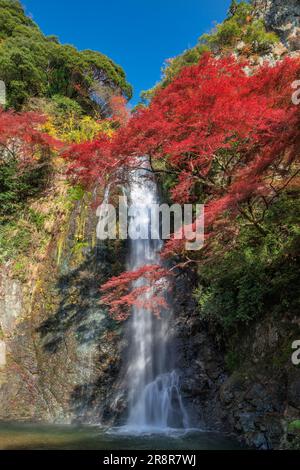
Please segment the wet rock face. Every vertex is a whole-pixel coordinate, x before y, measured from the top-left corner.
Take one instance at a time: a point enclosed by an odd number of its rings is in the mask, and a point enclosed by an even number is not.
[[[118,379],[121,363],[123,343],[122,329],[112,320],[100,303],[100,286],[113,272],[117,274],[124,264],[124,252],[122,247],[98,245],[95,241],[97,219],[92,201],[84,200],[76,203],[69,219],[63,221],[63,231],[55,233],[49,245],[47,257],[37,269],[38,275],[24,284],[14,279],[9,271],[1,273],[0,294],[0,420],[11,421],[54,422],[69,423],[75,421],[89,423],[112,422],[119,412],[113,412],[112,405],[118,392]]]
[[[177,361],[177,367],[180,371],[182,395],[194,425],[201,426],[206,429],[223,431],[233,433],[247,446],[262,449],[272,449],[285,448],[289,436],[287,431],[289,423],[300,418],[300,369],[291,363],[292,340],[300,334],[298,321],[291,315],[277,317],[272,312],[264,318],[260,319],[249,328],[240,331],[236,339],[236,344],[230,348],[237,360],[235,365],[228,367],[227,360],[228,348],[224,342],[218,342],[216,331],[201,321],[191,294],[195,280],[190,279],[176,283],[174,300],[175,312],[173,326],[173,332]]]
[[[254,3],[257,17],[264,19],[267,28],[276,32],[286,46],[292,51],[300,50],[300,4],[299,0],[255,0]]]
[[[218,397],[218,391],[227,376],[224,370],[224,361],[213,340],[210,336],[205,325],[200,321],[196,306],[191,294],[191,286],[195,283],[194,279],[184,279],[177,282],[174,291],[174,318],[172,326],[172,332],[176,361],[175,365],[179,372],[181,379],[181,390],[184,402],[188,412],[192,426],[200,426],[207,429],[216,430],[229,430],[222,418],[221,403]]]
[[[19,281],[10,278],[6,270],[2,268],[2,272],[0,275],[0,325],[1,329],[4,334],[8,335],[12,334],[15,328],[19,318],[22,313],[22,287]]]
[[[252,371],[253,376],[238,371],[229,376],[223,385],[220,390],[220,397],[223,415],[228,421],[232,430],[241,438],[246,445],[264,449],[279,448],[284,432],[282,421],[285,408],[286,390],[284,385],[283,376],[277,380],[266,373],[260,373],[255,368]]]

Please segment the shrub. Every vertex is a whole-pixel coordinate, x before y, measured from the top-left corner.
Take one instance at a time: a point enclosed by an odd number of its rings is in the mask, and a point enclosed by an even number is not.
[[[0,165],[0,217],[8,217],[22,210],[28,199],[37,195],[40,191],[44,189],[49,179],[49,175],[51,174],[51,165],[49,160],[45,156],[45,160],[42,159],[37,165],[35,162],[27,166],[27,168],[20,172],[19,164],[16,160],[12,160]]]
[[[277,314],[281,314],[287,311],[297,314],[300,306],[300,296],[295,290],[295,286],[299,284],[299,256],[300,234],[299,224],[300,214],[300,203],[289,194],[283,194],[267,212],[264,222],[265,236],[261,236],[255,232],[254,228],[246,225],[240,226],[240,233],[235,248],[222,255],[222,257],[215,256],[199,270],[200,280],[199,286],[195,292],[201,318],[214,325],[219,325],[225,330],[244,324],[248,324],[254,319],[263,315],[270,310]]]
[[[234,5],[230,9],[228,18],[221,24],[217,25],[214,32],[204,35],[199,39],[200,43],[206,44],[213,50],[217,49],[218,50],[226,48],[235,48],[238,42],[242,41],[250,47],[250,51],[258,53],[266,53],[271,49],[272,45],[279,41],[279,40],[276,34],[272,32],[267,32],[263,20],[258,20],[253,17],[253,6],[243,1],[240,3],[234,2]]]

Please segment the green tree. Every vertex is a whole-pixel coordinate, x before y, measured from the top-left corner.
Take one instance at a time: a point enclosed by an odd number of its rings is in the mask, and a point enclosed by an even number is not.
[[[0,0],[0,79],[5,81],[7,88],[8,106],[20,110],[30,97],[45,97],[50,98],[56,95],[61,95],[77,101],[86,113],[103,112],[105,108],[104,104],[107,99],[109,89],[111,93],[120,93],[130,100],[132,93],[132,88],[128,83],[123,69],[106,56],[100,53],[92,51],[78,51],[75,47],[68,45],[61,45],[55,36],[46,37],[32,20],[26,16],[19,1]]]

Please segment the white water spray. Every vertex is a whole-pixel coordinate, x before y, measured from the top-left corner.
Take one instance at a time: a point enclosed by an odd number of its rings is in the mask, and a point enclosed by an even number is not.
[[[183,404],[180,392],[178,375],[173,369],[168,332],[172,314],[171,310],[162,312],[160,319],[156,318],[150,311],[134,306],[129,330],[130,342],[129,364],[126,377],[129,389],[129,414],[126,427],[136,432],[142,432],[150,429],[163,432],[172,428],[188,428],[188,417]],[[131,203],[137,207],[135,224],[142,224],[148,228],[149,234],[151,229],[151,222],[150,211],[151,205],[158,202],[157,185],[146,167],[146,160],[144,169],[136,170],[132,175],[130,186],[130,195]],[[160,251],[162,244],[160,239],[154,240],[149,237],[146,239],[131,240],[128,264],[128,270],[136,270],[145,265],[160,265]],[[142,281],[138,280],[133,287],[140,287]],[[151,292],[147,292],[147,297],[151,300]]]

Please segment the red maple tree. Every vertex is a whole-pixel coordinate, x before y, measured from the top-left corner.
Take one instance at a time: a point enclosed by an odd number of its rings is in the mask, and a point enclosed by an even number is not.
[[[0,108],[0,164],[12,158],[18,160],[20,167],[25,166],[38,158],[42,150],[44,151],[60,147],[60,143],[41,130],[41,126],[45,123],[47,118],[37,113],[30,112],[18,113],[11,111],[5,111]]]
[[[102,297],[101,302],[110,306],[110,313],[116,320],[121,321],[127,319],[133,306],[151,311],[159,317],[161,309],[167,306],[164,295],[168,287],[167,277],[169,274],[167,270],[158,265],[146,265],[134,271],[129,272],[125,272],[118,276],[112,278],[101,287],[101,291],[106,294]]]
[[[100,139],[96,142],[72,147],[68,155],[72,162],[71,173],[87,182],[92,180],[113,181],[120,177],[120,167],[124,170],[136,165],[138,156],[147,154],[154,171],[170,175],[173,179],[172,199],[180,203],[198,201],[206,204],[205,215],[206,235],[209,240],[230,225],[238,215],[245,218],[263,233],[261,221],[265,210],[280,192],[296,182],[299,171],[300,127],[300,107],[294,106],[291,99],[292,91],[291,85],[300,75],[300,58],[288,58],[272,67],[267,64],[255,70],[231,57],[215,58],[206,53],[197,65],[185,68],[173,82],[157,93],[148,108],[137,111],[125,126],[121,128],[112,139]],[[184,254],[184,240],[171,239],[164,247],[164,256]],[[116,297],[122,299],[123,292],[116,292]],[[192,263],[198,255],[188,256]]]

